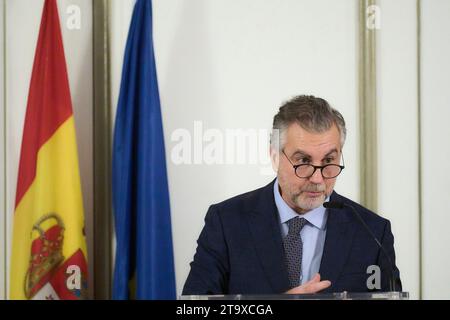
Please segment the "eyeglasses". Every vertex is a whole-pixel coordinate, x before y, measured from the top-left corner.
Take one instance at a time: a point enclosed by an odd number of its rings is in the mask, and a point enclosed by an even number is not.
[[[322,166],[317,166],[310,164],[304,164],[294,165],[284,151],[285,150],[281,150],[293,167],[296,176],[300,178],[309,178],[314,175],[317,169],[320,169],[323,179],[331,179],[337,177],[342,171],[346,167],[343,165],[329,164]],[[343,164],[344,164],[344,159],[342,154]]]

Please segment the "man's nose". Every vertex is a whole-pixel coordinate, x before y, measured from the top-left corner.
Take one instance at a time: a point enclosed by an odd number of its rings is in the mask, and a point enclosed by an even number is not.
[[[324,180],[322,175],[321,170],[320,168],[317,168],[312,176],[309,178],[310,182],[311,182],[315,184],[319,184],[323,183]]]

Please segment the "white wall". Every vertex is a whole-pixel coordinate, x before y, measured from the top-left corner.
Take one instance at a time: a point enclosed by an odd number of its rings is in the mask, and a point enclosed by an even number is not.
[[[411,298],[438,299],[450,299],[448,288],[449,283],[445,276],[450,265],[450,252],[447,245],[450,241],[450,236],[448,232],[450,204],[446,202],[450,188],[450,169],[447,159],[450,155],[450,146],[446,139],[450,136],[450,130],[447,122],[450,117],[450,94],[448,89],[450,82],[450,42],[450,21],[448,17],[450,13],[450,2],[443,0],[421,0],[421,13],[420,58],[417,51],[417,0],[399,0],[395,1],[381,0],[381,28],[378,32],[378,52],[379,144],[379,190],[380,212],[392,221],[394,234],[396,238],[396,250],[405,290],[410,292]],[[421,130],[419,137],[418,65],[419,58],[421,66],[420,114]],[[419,163],[420,159],[422,172],[420,178]],[[421,147],[421,157],[419,157],[419,147]],[[419,205],[422,201],[421,213]]]
[[[418,160],[418,135],[417,66],[417,13],[415,0],[383,0],[379,1],[381,11],[381,26],[377,33],[377,43],[378,127],[379,213],[390,220],[395,238],[395,246],[397,257],[397,264],[401,272],[401,276],[404,291],[408,291],[413,299],[419,299],[419,264],[420,250],[419,227]]]
[[[16,186],[24,119],[31,73],[44,1],[14,0],[6,0],[6,92],[6,196],[7,244],[7,256],[10,256],[12,224],[14,210]],[[93,104],[92,81],[92,3],[88,0],[59,0],[58,5],[64,44],[77,134],[81,179],[83,191],[86,222],[86,230],[88,242],[88,253],[93,251],[93,186],[92,112]],[[81,30],[69,30],[66,26],[67,17],[66,8],[73,3],[81,8]],[[92,263],[89,272],[93,276]],[[94,280],[90,277],[91,287]]]
[[[264,185],[271,181],[273,175],[261,175],[259,165],[208,165],[204,164],[176,165],[171,161],[171,150],[176,144],[170,137],[177,128],[184,128],[193,133],[194,121],[203,121],[203,131],[214,127],[224,133],[226,129],[270,129],[273,116],[282,102],[297,94],[315,94],[323,97],[342,112],[347,121],[349,134],[345,149],[346,168],[336,189],[351,197],[358,199],[357,125],[356,103],[357,99],[357,46],[357,10],[355,1],[340,2],[331,0],[311,1],[263,1],[255,0],[237,1],[215,0],[154,0],[153,4],[154,12],[154,38],[165,135],[172,214],[177,286],[177,292],[181,293],[196,246],[196,241],[203,224],[204,216],[209,205]],[[114,1],[112,23],[117,38],[113,38],[113,104],[117,103],[118,80],[123,50],[129,23],[131,1]]]
[[[423,297],[429,299],[450,299],[448,272],[450,264],[450,251],[448,245],[450,241],[450,204],[448,200],[450,189],[450,145],[449,141],[450,129],[448,122],[450,118],[450,18],[450,2],[446,0],[423,0],[422,5],[422,23],[421,61],[422,67],[421,79],[422,87],[421,99],[422,109],[422,159],[423,167],[422,171],[423,191],[422,195],[423,203],[422,223],[423,247]]]

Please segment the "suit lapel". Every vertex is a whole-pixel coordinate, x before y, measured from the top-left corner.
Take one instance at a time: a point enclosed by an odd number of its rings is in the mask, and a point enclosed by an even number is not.
[[[247,215],[250,232],[260,261],[271,286],[274,292],[279,293],[283,292],[289,289],[289,282],[286,267],[284,261],[284,253],[278,215],[273,193],[273,182],[264,188],[259,200],[258,205],[252,212]]]
[[[328,209],[328,215],[326,236],[320,269],[321,279],[331,281],[332,285],[327,291],[333,291],[333,285],[338,278],[346,262],[351,250],[353,238],[356,229],[354,225],[354,219],[352,219],[351,214],[347,209]],[[331,197],[331,201],[340,201],[340,196],[334,192]]]

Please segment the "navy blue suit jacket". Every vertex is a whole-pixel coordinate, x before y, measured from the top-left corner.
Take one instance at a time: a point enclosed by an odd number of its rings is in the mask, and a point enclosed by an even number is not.
[[[271,294],[282,293],[290,289],[284,255],[279,219],[273,193],[273,181],[269,185],[251,192],[240,195],[210,207],[205,218],[205,225],[198,240],[198,245],[182,295],[201,294]],[[366,282],[369,276],[367,269],[371,264],[381,267],[381,291],[389,291],[389,278],[390,270],[388,262],[375,242],[349,209],[344,209],[329,209],[325,244],[320,268],[321,280],[331,280],[331,287],[322,292],[363,292],[368,291]],[[401,291],[399,272],[395,264],[394,240],[389,221],[379,216],[358,204],[334,192],[330,196],[330,201],[340,201],[354,206],[375,235],[381,242],[388,253],[394,265],[394,275],[397,285],[396,290]]]

